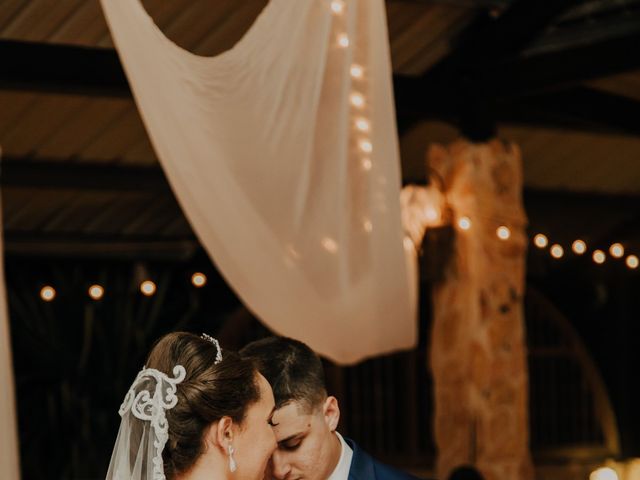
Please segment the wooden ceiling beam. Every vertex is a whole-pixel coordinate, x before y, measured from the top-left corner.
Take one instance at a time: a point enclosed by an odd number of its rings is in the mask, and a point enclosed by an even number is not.
[[[3,157],[2,162],[2,168],[0,172],[0,183],[3,188],[17,188],[89,191],[132,192],[148,192],[173,194],[162,170],[159,166],[147,167],[141,167],[117,165],[108,165],[85,162],[81,163],[62,162],[53,160],[45,161],[33,161],[28,158]]]
[[[530,46],[531,38],[538,34],[542,25],[573,5],[573,0],[561,0],[547,4],[542,8],[538,2],[514,1],[498,18],[481,21],[465,35],[452,55],[424,76],[412,78],[395,76],[394,81],[399,125],[401,133],[419,120],[433,118],[456,124],[467,137],[479,141],[495,134],[495,126],[501,121],[589,130],[606,123],[602,120],[594,124],[572,114],[563,116],[560,108],[555,107],[550,100],[562,100],[563,94],[556,91],[588,79],[640,68],[640,56],[631,54],[629,46],[640,43],[640,15],[630,13],[623,19],[609,19],[603,24],[604,30],[581,26],[562,29],[562,34],[549,33]],[[116,50],[0,40],[0,88],[66,94],[131,98],[131,93]],[[637,131],[621,123],[615,116],[608,115],[601,118],[615,120],[604,127],[626,133]],[[541,103],[531,104],[532,94],[553,90]],[[624,110],[635,111],[637,105],[631,100]],[[571,96],[563,103],[571,103],[576,94],[569,92]],[[619,107],[624,99],[616,98],[615,105]],[[549,112],[542,111],[542,105],[550,108]],[[537,108],[527,112],[526,105]],[[524,53],[519,51],[527,44]]]
[[[634,46],[640,44],[640,12],[626,15],[624,19],[612,20],[594,29],[594,25],[584,26],[562,34],[550,34],[549,39],[532,46],[520,55],[506,60],[495,66],[495,73],[490,76],[490,95],[501,98],[510,98],[548,90],[555,90],[575,86],[583,82],[640,69],[640,56],[632,54]]]
[[[48,93],[111,97],[131,97],[131,93],[117,53],[114,49],[89,48],[76,46],[6,40],[0,40],[0,89]]]
[[[167,238],[126,236],[82,235],[75,233],[67,235],[58,235],[50,233],[35,233],[13,232],[9,230],[4,233],[4,249],[7,255],[12,257],[73,258],[105,258],[123,260],[147,260],[186,261],[194,257],[200,251],[201,246],[195,237],[183,238]]]
[[[476,9],[481,8],[487,8],[491,9],[500,8],[505,8],[510,4],[512,0],[386,0],[387,3],[393,3],[416,4],[427,6],[437,5],[441,5],[455,7],[463,7]]]
[[[599,133],[613,133],[640,136],[640,101],[606,92],[584,87],[576,87],[570,89],[525,97],[510,101],[503,101],[496,106],[499,118],[506,122],[514,123],[529,124],[536,122],[542,125],[551,125],[564,128],[572,128]]]
[[[438,76],[463,73],[478,69],[482,69],[500,59],[516,56],[544,33],[549,24],[560,15],[579,3],[581,0],[555,0],[551,2],[533,2],[529,0],[513,0],[501,13],[489,10],[481,12],[477,17],[462,33],[457,40],[451,52],[426,74]]]

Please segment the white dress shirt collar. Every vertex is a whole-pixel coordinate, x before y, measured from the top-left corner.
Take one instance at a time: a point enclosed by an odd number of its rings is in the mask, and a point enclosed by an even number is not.
[[[335,433],[338,437],[340,441],[341,445],[341,453],[339,461],[331,475],[329,476],[328,480],[348,480],[349,473],[352,459],[353,455],[353,451],[345,441],[341,435],[336,431]]]

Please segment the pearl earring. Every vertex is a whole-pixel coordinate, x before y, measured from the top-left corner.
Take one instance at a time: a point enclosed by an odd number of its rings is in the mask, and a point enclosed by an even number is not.
[[[231,472],[235,472],[237,469],[237,464],[233,456],[235,452],[234,446],[230,445],[228,447],[229,464],[229,468]]]

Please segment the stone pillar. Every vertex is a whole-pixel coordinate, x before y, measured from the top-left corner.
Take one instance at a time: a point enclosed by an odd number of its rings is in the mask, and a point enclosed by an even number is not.
[[[531,480],[533,476],[528,444],[528,382],[524,328],[523,298],[525,285],[526,219],[521,200],[522,184],[521,157],[518,147],[496,141],[484,144],[473,144],[460,140],[447,147],[433,146],[428,153],[428,165],[442,178],[456,231],[454,254],[446,269],[445,279],[434,287],[434,318],[431,351],[431,363],[434,379],[435,411],[435,438],[438,451],[437,466],[438,478],[445,480],[455,467],[465,464],[475,465],[487,480]],[[508,238],[500,239],[497,232],[500,227],[508,227]]]

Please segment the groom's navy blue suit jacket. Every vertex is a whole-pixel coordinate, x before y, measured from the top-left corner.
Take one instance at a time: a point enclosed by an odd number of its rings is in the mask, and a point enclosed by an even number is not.
[[[348,480],[417,480],[417,478],[408,474],[376,461],[368,454],[358,447],[356,443],[350,439],[345,438],[346,443],[350,446],[353,451],[353,456],[349,473]]]

